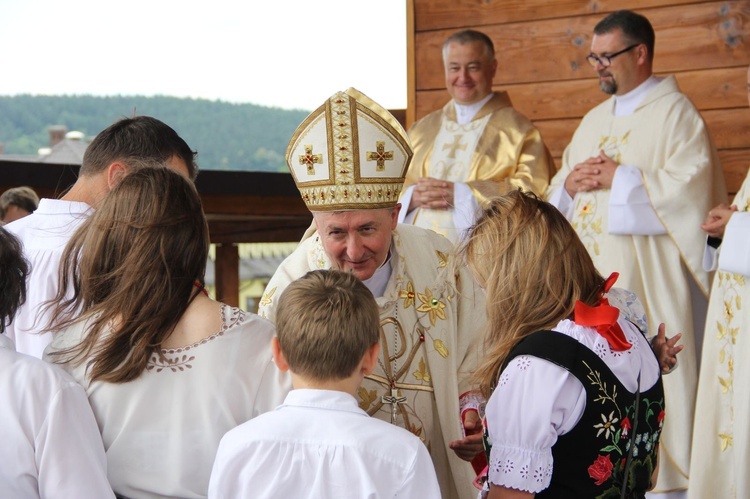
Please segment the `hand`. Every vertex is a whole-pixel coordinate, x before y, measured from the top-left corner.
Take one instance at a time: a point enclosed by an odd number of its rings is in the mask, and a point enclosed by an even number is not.
[[[419,179],[414,187],[411,200],[408,211],[421,207],[431,209],[436,209],[443,210],[452,208],[454,204],[454,183],[448,181],[425,177]]]
[[[456,454],[460,458],[466,461],[470,461],[480,453],[484,451],[483,442],[483,428],[482,423],[476,410],[469,410],[464,413],[463,424],[466,436],[462,439],[451,442],[450,447]]]
[[[721,238],[723,236],[726,225],[734,212],[738,211],[737,205],[728,206],[725,204],[720,204],[709,211],[708,215],[705,221],[701,226],[702,230],[712,237]]]
[[[683,349],[683,345],[675,345],[681,337],[681,332],[670,338],[666,338],[665,323],[659,325],[657,336],[651,341],[651,346],[658,359],[661,368],[664,373],[668,372],[677,364],[677,354]]]
[[[572,198],[578,192],[584,192],[601,189],[607,189],[611,188],[613,179],[616,169],[619,165],[609,157],[602,150],[598,156],[588,158],[583,162],[576,165],[566,179],[565,184],[565,189]]]

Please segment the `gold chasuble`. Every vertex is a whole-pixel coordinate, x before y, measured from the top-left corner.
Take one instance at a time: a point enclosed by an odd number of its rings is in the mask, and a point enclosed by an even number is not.
[[[649,200],[667,233],[662,235],[615,235],[608,232],[609,189],[575,194],[571,221],[601,274],[608,275],[615,271],[620,273],[619,285],[635,293],[645,305],[651,334],[655,334],[660,323],[666,323],[670,335],[681,332],[684,349],[679,355],[679,366],[664,378],[666,397],[666,415],[660,446],[660,471],[655,493],[688,488],[692,426],[697,378],[695,342],[691,309],[690,281],[694,280],[705,296],[708,292],[710,275],[701,268],[706,235],[699,228],[710,208],[726,200],[726,189],[718,158],[703,120],[693,105],[679,90],[673,77],[667,77],[648,93],[632,115],[614,116],[615,98],[610,98],[586,114],[565,151],[562,168],[553,179],[548,192],[548,197],[562,186],[575,165],[597,155],[602,150],[619,164],[637,167],[640,171]],[[705,473],[706,469],[697,469],[696,473]]]
[[[383,296],[376,298],[380,311],[381,325],[381,349],[379,361],[373,373],[366,377],[357,394],[360,407],[372,416],[407,429],[422,439],[430,451],[444,499],[474,499],[477,492],[471,483],[475,475],[469,463],[458,458],[449,447],[450,442],[462,438],[459,397],[471,389],[465,378],[476,365],[476,349],[485,324],[484,298],[465,267],[459,270],[454,269],[453,248],[447,239],[420,228],[399,224],[393,235],[390,260],[391,275]],[[267,287],[260,303],[259,314],[274,322],[277,299],[289,283],[311,270],[332,268],[319,239],[314,231],[279,267]]]
[[[714,277],[707,316],[700,372],[693,440],[692,466],[695,471],[691,476],[689,495],[691,499],[712,497],[731,499],[750,498],[750,477],[748,470],[750,454],[750,391],[747,386],[750,373],[750,275],[732,274],[719,269]],[[750,212],[750,171],[733,202],[741,212]]]
[[[433,112],[414,124],[408,133],[414,152],[414,156],[406,176],[404,190],[416,183],[419,178],[428,177],[467,184],[480,206],[489,198],[517,188],[543,195],[555,170],[553,161],[538,131],[530,121],[514,109],[506,92],[497,92],[479,111],[472,121],[463,125],[457,123],[454,101],[450,101],[440,110]],[[455,242],[458,238],[453,220],[453,210],[435,210],[418,208],[413,223],[442,234]]]

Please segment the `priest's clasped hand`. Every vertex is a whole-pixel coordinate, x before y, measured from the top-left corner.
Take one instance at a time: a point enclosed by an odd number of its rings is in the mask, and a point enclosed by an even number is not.
[[[701,226],[701,229],[711,237],[722,238],[724,233],[725,228],[731,217],[734,212],[738,211],[738,207],[734,205],[729,206],[723,203],[710,210],[705,221]]]
[[[610,189],[612,184],[616,168],[620,165],[601,150],[598,156],[588,158],[583,162],[576,165],[566,179],[564,187],[570,196],[574,197],[576,193],[602,189]]]
[[[454,183],[447,181],[428,177],[418,178],[417,184],[414,187],[409,208],[409,212],[417,208],[440,209],[451,209],[454,205]]]

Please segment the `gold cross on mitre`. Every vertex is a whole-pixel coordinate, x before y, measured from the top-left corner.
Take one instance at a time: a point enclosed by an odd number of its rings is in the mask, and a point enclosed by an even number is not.
[[[442,150],[450,149],[447,157],[451,159],[455,159],[455,154],[458,149],[465,151],[467,146],[465,143],[461,145],[460,141],[463,136],[464,135],[458,134],[454,136],[454,142],[451,144],[444,144]]]
[[[313,165],[317,163],[320,164],[322,163],[322,155],[320,154],[312,155],[312,145],[304,145],[305,154],[299,156],[299,161],[301,165],[303,164],[307,165],[307,173],[311,175],[315,173],[314,167]]]
[[[394,159],[394,155],[393,151],[385,152],[385,142],[381,141],[376,141],[376,152],[367,152],[366,157],[367,161],[377,161],[376,168],[377,171],[384,171],[385,163],[386,160],[390,161]]]

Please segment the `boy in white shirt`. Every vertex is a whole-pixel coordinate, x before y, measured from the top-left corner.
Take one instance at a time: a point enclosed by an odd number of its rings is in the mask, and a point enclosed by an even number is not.
[[[370,417],[359,408],[355,396],[365,375],[370,374],[378,361],[380,332],[378,307],[370,291],[353,274],[336,271],[319,270],[310,272],[290,285],[280,297],[277,314],[277,336],[272,345],[275,362],[280,369],[290,371],[294,388],[281,406],[230,431],[223,437],[215,460],[209,487],[209,498],[253,497],[257,499],[279,497],[312,498],[381,498],[398,497],[440,498],[440,493],[433,465],[426,448],[420,439],[403,429]],[[398,404],[400,394],[396,391],[387,403]]]

